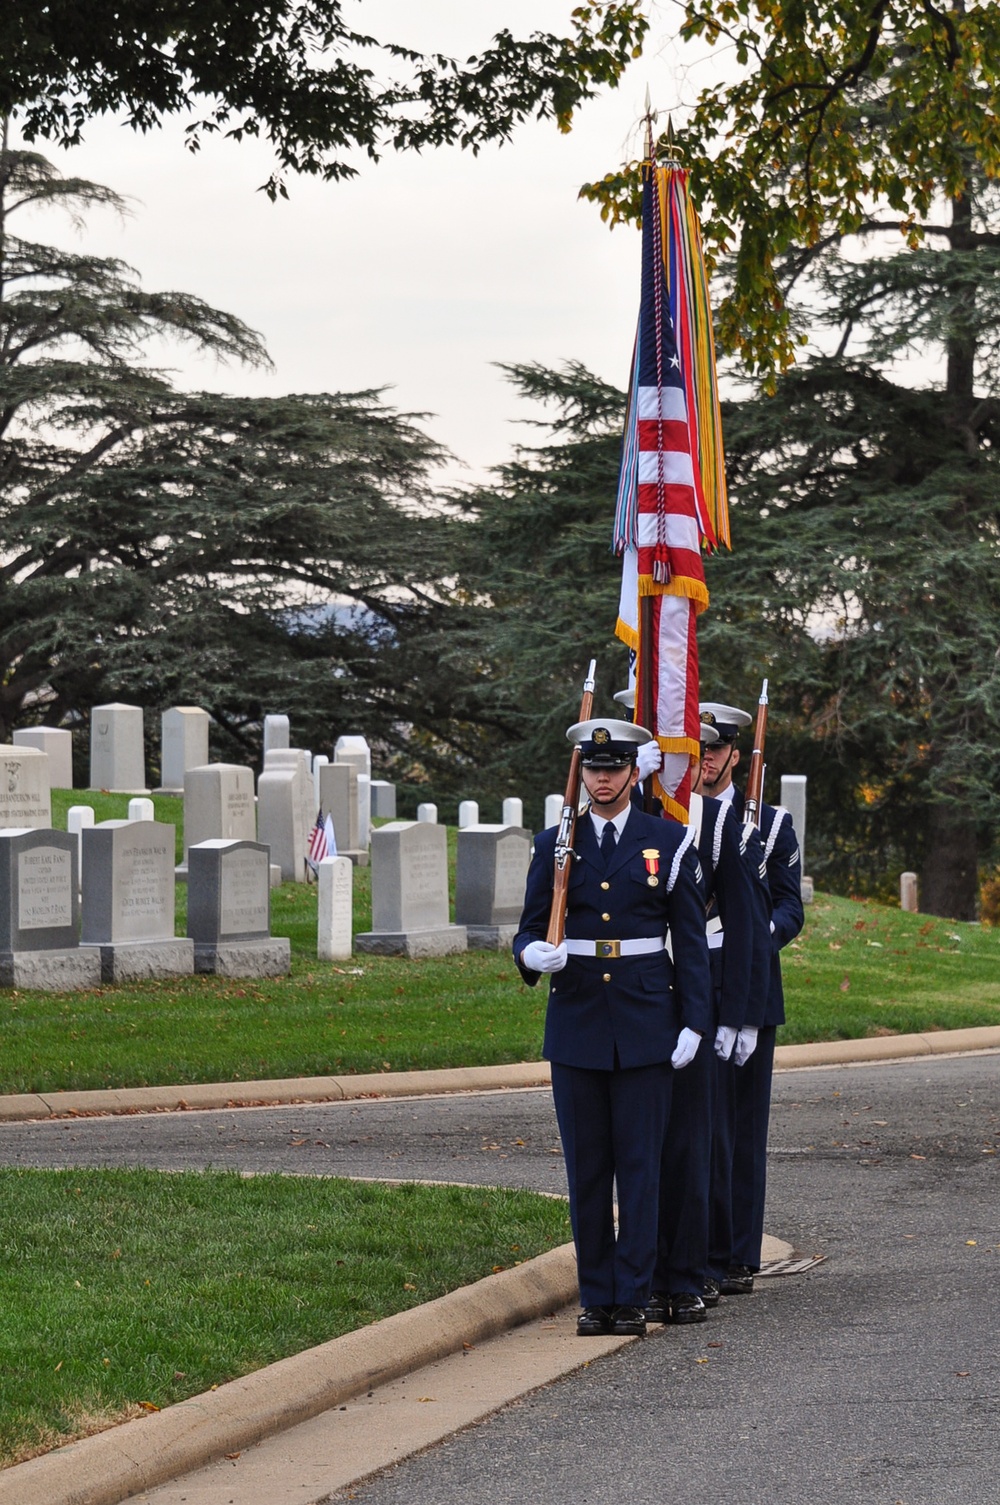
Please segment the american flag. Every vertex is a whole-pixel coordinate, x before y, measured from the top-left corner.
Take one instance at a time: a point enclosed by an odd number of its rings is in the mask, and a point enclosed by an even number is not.
[[[698,753],[700,731],[696,614],[708,604],[701,550],[715,546],[715,536],[704,501],[697,450],[692,451],[689,405],[675,331],[664,261],[664,222],[670,211],[668,196],[670,171],[649,163],[643,168],[642,291],[632,367],[615,519],[614,548],[624,559],[617,635],[632,648],[641,681],[647,662],[653,709],[651,729],[663,752],[663,765],[653,785],[667,812],[686,822],[690,790],[690,757]],[[651,597],[651,645],[641,644],[640,598]],[[640,720],[644,687],[637,685],[636,720]]]
[[[315,871],[320,861],[330,855],[336,855],[336,845],[335,839],[331,853],[327,827],[328,822],[332,833],[332,822],[329,816],[325,818],[321,808],[310,834],[307,852],[307,861],[310,867]]]

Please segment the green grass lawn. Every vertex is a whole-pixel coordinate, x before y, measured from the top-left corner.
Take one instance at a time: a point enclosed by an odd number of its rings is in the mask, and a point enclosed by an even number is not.
[[[272,892],[272,930],[292,940],[293,966],[289,978],[239,981],[198,977],[64,994],[0,992],[0,1092],[46,1091],[484,1065],[537,1059],[541,1046],[545,988],[526,989],[507,954],[473,952],[445,959],[414,961],[358,954],[348,963],[319,963],[315,957],[316,891],[312,885],[287,884]],[[778,1040],[789,1043],[1000,1023],[1000,930],[936,920],[875,904],[820,895],[807,909],[804,933],[782,954],[788,1021]],[[54,819],[60,825],[71,802],[93,802],[101,819],[127,812],[128,797],[72,791],[54,795]],[[354,869],[355,931],[370,928],[370,871]],[[180,822],[182,801],[165,796],[156,802],[162,818]],[[184,934],[186,891],[178,884],[178,933]],[[449,831],[452,864],[457,833]]]
[[[328,1179],[207,1173],[0,1170],[2,1260],[0,1264],[0,1466],[150,1409],[159,1408],[527,1259],[570,1239],[566,1204],[531,1193],[479,1188],[384,1186]]]
[[[906,913],[871,901],[854,901],[821,894],[807,910],[804,933],[781,953],[788,1024],[779,1032],[779,1043],[857,1038],[1000,1023],[1000,930]]]

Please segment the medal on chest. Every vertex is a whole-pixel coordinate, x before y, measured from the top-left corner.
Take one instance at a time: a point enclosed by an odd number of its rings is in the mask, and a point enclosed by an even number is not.
[[[658,849],[644,849],[642,854],[644,859],[648,875],[647,884],[652,887],[658,886],[659,861],[660,853]]]

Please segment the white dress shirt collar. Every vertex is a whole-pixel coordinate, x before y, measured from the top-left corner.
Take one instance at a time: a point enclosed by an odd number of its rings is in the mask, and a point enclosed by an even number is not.
[[[627,805],[619,814],[612,818],[610,823],[614,825],[617,834],[616,841],[620,840],[626,823],[631,812],[631,805]],[[589,811],[595,833],[599,844],[608,821],[605,817],[598,815],[592,807]]]

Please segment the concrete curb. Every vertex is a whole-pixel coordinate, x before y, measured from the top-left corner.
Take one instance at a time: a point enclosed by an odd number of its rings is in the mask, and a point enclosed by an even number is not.
[[[775,1069],[782,1070],[813,1066],[823,1066],[896,1060],[925,1055],[938,1055],[1000,1049],[1000,1026],[987,1026],[905,1035],[892,1035],[854,1040],[843,1040],[777,1047],[775,1054]]]
[[[551,1080],[548,1061],[482,1067],[270,1080],[0,1096],[0,1123],[61,1117],[165,1111],[202,1110],[399,1097],[548,1086]],[[1000,1025],[937,1032],[781,1046],[775,1051],[775,1070],[895,1060],[919,1056],[1000,1049]]]
[[[199,1110],[426,1095],[466,1091],[473,1092],[550,1085],[549,1063],[545,1062],[421,1071],[393,1072],[337,1077],[319,1077],[45,1093],[0,1096],[0,1123],[56,1117],[167,1111]]]
[[[478,1343],[577,1300],[577,1279],[573,1245],[567,1244],[518,1266],[272,1365],[159,1412],[126,1423],[0,1472],[0,1505],[112,1505],[301,1422],[369,1390],[460,1350],[465,1343]]]

